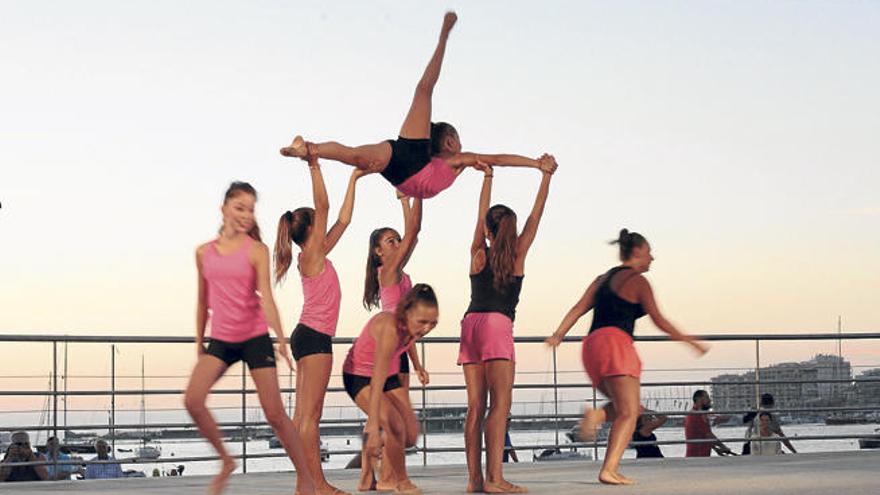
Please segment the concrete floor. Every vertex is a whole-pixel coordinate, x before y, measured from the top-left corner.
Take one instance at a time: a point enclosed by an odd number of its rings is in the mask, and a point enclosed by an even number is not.
[[[789,455],[773,457],[738,457],[730,458],[635,460],[625,461],[622,472],[640,483],[634,486],[618,487],[600,485],[596,480],[599,464],[591,461],[530,463],[506,465],[505,474],[510,481],[527,486],[531,492],[560,495],[589,493],[699,495],[769,494],[778,495],[880,495],[880,452],[856,452]],[[180,495],[203,494],[210,480],[204,476],[175,477],[59,482],[14,483],[15,494],[135,494],[139,495],[166,494]],[[464,493],[466,474],[464,466],[410,467],[410,478],[428,494],[445,494]],[[293,492],[294,473],[260,473],[234,476],[225,494],[289,494]],[[327,471],[327,478],[343,490],[355,491],[358,471]],[[0,492],[13,489],[13,484],[2,483]]]

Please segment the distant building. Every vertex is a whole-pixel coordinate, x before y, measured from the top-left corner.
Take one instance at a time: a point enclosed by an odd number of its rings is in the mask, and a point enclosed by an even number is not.
[[[866,404],[880,404],[880,381],[870,382],[857,383],[855,388],[860,402]],[[876,380],[880,380],[880,367],[863,371],[856,379],[863,380],[871,379]]]
[[[755,385],[755,371],[738,374],[724,374],[713,377],[711,391],[714,407],[720,410],[745,410],[755,407],[757,395],[764,393],[773,394],[777,408],[795,408],[808,407],[844,401],[852,394],[852,370],[850,362],[837,356],[820,354],[807,361],[797,363],[793,362],[781,363],[759,369],[760,387]],[[846,380],[839,383],[822,383],[823,380]],[[795,383],[765,383],[767,382],[797,382]]]

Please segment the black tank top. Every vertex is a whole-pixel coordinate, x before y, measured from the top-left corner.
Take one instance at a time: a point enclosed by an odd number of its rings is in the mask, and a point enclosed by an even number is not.
[[[633,446],[637,453],[637,458],[662,458],[664,457],[657,443],[649,445],[639,445]],[[642,436],[637,428],[633,433],[632,440],[636,442],[657,442],[657,437],[653,432],[648,436]]]
[[[489,312],[496,312],[504,314],[513,321],[515,317],[515,311],[518,304],[522,285],[523,276],[514,276],[502,292],[494,288],[494,275],[489,262],[487,249],[485,266],[479,273],[470,275],[471,287],[471,301],[466,313]]]
[[[590,328],[590,332],[603,327],[616,327],[633,336],[635,320],[645,315],[645,311],[639,303],[632,303],[623,299],[612,290],[611,281],[618,272],[631,269],[629,267],[619,266],[608,271],[597,291],[594,302],[594,315],[592,324]]]

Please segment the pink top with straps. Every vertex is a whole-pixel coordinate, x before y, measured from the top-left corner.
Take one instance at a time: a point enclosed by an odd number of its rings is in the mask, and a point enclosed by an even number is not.
[[[234,252],[227,255],[221,255],[217,248],[217,240],[212,241],[202,255],[202,274],[207,283],[210,337],[219,341],[237,343],[268,333],[268,327],[261,306],[260,298],[256,291],[256,271],[250,262],[249,253],[254,241],[251,237],[246,236],[240,247]]]
[[[376,347],[376,341],[370,334],[370,327],[373,321],[383,313],[379,313],[371,318],[366,324],[350,349],[343,365],[343,370],[345,373],[372,378]],[[403,339],[401,339],[391,358],[388,369],[387,376],[391,376],[400,372],[400,357],[412,344],[412,342],[404,346]]]
[[[387,287],[380,287],[380,295],[381,311],[388,312],[394,313],[399,302],[412,288],[412,283],[408,274],[401,272],[401,277],[400,281]],[[381,267],[378,268],[381,272]]]
[[[337,273],[331,261],[325,258],[323,271],[318,275],[311,277],[301,276],[304,300],[303,307],[299,322],[319,332],[331,337],[335,336],[340,311],[341,291]],[[303,253],[299,253],[300,260]]]
[[[452,185],[457,177],[456,173],[446,161],[438,157],[433,157],[429,163],[418,172],[397,186],[397,189],[402,193],[410,197],[424,199],[430,198],[435,196]]]

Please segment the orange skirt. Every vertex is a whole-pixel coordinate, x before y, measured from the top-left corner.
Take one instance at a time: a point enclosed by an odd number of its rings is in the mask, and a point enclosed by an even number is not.
[[[631,376],[639,379],[641,372],[642,364],[634,346],[632,338],[624,331],[615,327],[603,327],[590,333],[583,339],[582,350],[582,358],[584,367],[594,387],[598,386],[604,378],[612,376]]]

